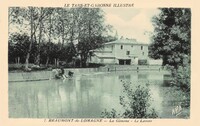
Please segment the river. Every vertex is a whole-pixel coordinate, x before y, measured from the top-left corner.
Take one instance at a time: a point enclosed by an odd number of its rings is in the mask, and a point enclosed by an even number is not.
[[[47,80],[41,81],[19,82],[9,82],[9,117],[12,118],[97,118],[101,117],[101,112],[105,110],[105,109],[110,110],[113,108],[119,112],[124,111],[122,107],[119,103],[119,97],[123,92],[122,80],[123,81],[131,82],[132,87],[139,85],[147,86],[150,90],[152,100],[151,101],[151,107],[155,108],[157,113],[160,118],[176,118],[172,115],[172,111],[179,103],[178,99],[175,99],[173,95],[170,95],[169,90],[169,76],[162,72],[157,71],[153,72],[122,72],[98,73],[79,75],[75,76],[74,78],[62,80]]]

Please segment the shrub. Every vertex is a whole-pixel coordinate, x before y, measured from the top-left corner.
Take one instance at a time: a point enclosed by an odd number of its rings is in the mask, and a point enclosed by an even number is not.
[[[172,85],[175,86],[179,87],[182,91],[187,92],[189,95],[190,91],[190,75],[191,71],[190,64],[190,56],[184,55],[183,55],[181,59],[182,59],[182,63],[177,65],[176,67],[174,66],[166,65],[165,67],[172,72],[171,73],[171,74],[173,78],[172,77],[173,81],[172,79]]]
[[[182,59],[183,59],[183,60],[182,64],[178,65],[177,68],[168,65],[167,68],[171,71],[172,79],[171,84],[173,85],[171,85],[176,91],[171,90],[170,93],[171,94],[173,94],[178,91],[178,94],[175,94],[174,97],[179,99],[180,101],[181,99],[181,106],[184,107],[190,107],[190,83],[191,85],[190,80],[191,74],[190,61],[190,57],[186,55],[184,55]]]
[[[116,110],[114,109],[113,108],[111,112],[108,112],[106,109],[103,113],[102,111],[102,117],[107,118],[117,118],[121,117],[126,118],[156,118],[158,117],[156,113],[155,109],[151,109],[150,107],[150,103],[149,103],[151,98],[149,89],[145,87],[140,86],[140,85],[135,88],[137,89],[133,90],[130,86],[131,85],[123,81],[123,93],[125,93],[121,96],[120,97],[120,103],[123,107],[124,111],[122,114],[118,114]]]
[[[190,66],[185,67],[183,66],[179,66],[178,69],[173,69],[172,71],[173,81],[172,79],[172,84],[178,87],[180,87],[180,89],[181,89],[185,92],[190,92]]]

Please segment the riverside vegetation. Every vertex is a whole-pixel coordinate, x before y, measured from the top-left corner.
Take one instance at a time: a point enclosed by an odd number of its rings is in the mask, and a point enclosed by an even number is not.
[[[91,50],[102,47],[103,43],[108,42],[115,40],[117,36],[113,35],[109,35],[109,33],[113,33],[113,27],[110,25],[105,23],[105,14],[103,10],[99,8],[62,8],[40,7],[9,7],[9,27],[8,50],[9,48],[8,56],[8,60],[9,64],[22,64],[25,70],[30,68],[30,64],[36,65],[40,67],[47,67],[53,65],[57,66],[62,65],[68,67],[87,67],[87,59],[93,54],[89,51]]]

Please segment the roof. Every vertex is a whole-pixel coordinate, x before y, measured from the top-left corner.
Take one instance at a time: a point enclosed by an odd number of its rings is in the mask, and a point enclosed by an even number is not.
[[[118,40],[106,43],[104,44],[107,45],[119,44],[123,44],[134,45],[149,45],[141,42],[136,41],[136,39],[120,39]]]
[[[98,55],[96,54],[94,55],[100,58],[104,58],[109,59],[107,58],[111,59],[115,59],[115,56],[109,54],[103,55]]]
[[[131,58],[127,56],[125,57],[116,57],[116,59],[127,60],[127,59],[131,59]]]
[[[100,55],[95,54],[95,56],[99,57],[97,58],[110,59],[131,59],[131,57],[129,56],[120,57],[112,55],[113,54]]]

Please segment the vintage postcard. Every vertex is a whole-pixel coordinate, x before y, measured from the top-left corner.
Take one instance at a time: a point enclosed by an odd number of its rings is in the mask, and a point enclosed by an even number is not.
[[[195,1],[187,1],[183,0],[178,2],[172,0],[163,2],[152,0],[135,1],[131,0],[127,1],[67,1],[35,1],[9,1],[1,4],[0,23],[2,29],[1,34],[1,57],[2,64],[0,73],[2,77],[1,84],[1,93],[2,103],[0,107],[0,121],[1,125],[9,126],[34,125],[162,125],[166,123],[168,125],[195,125],[199,123],[198,118],[198,72],[198,44],[197,40],[199,15]]]

